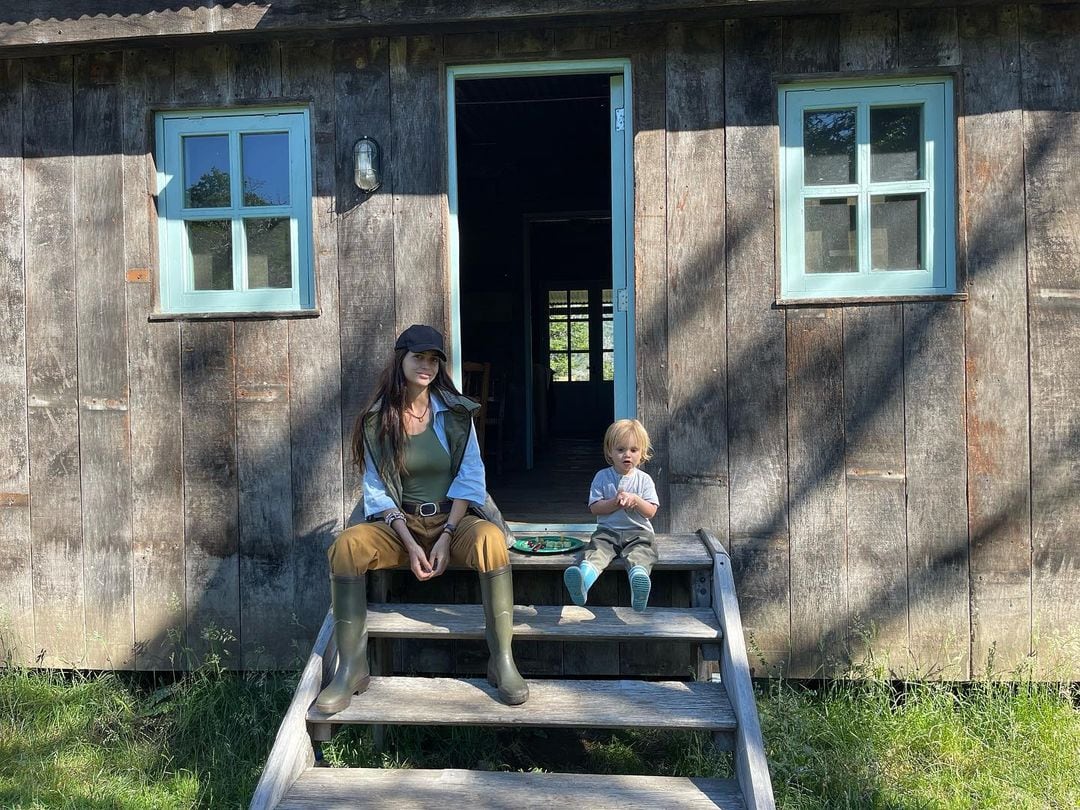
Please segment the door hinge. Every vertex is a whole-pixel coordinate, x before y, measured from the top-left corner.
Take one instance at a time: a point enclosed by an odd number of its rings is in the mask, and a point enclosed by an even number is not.
[[[628,289],[624,288],[616,290],[616,310],[620,312],[627,312],[629,307],[629,300]]]
[[[615,130],[618,132],[624,131],[625,127],[625,112],[624,108],[617,108],[615,111]]]

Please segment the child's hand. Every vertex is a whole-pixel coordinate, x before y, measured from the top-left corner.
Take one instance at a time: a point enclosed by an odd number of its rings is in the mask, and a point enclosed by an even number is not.
[[[620,507],[626,509],[636,509],[637,497],[635,494],[623,491],[619,491],[617,494],[617,502]]]

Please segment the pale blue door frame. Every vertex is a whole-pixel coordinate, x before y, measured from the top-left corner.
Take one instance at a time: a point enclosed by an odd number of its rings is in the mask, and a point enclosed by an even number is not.
[[[614,413],[616,418],[636,417],[636,392],[634,336],[633,241],[633,167],[630,63],[628,59],[597,59],[453,66],[447,67],[448,188],[452,375],[461,382],[460,264],[458,217],[458,178],[455,103],[456,82],[461,80],[583,74],[608,74],[610,78],[611,201],[613,320],[615,346]],[[532,377],[527,364],[525,373],[527,414],[526,423],[526,466],[531,469],[533,460]],[[526,362],[532,364],[531,331],[527,331],[524,350]]]

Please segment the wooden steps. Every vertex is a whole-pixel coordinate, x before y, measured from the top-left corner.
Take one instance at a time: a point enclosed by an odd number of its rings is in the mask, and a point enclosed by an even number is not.
[[[742,810],[746,807],[736,780],[550,773],[514,773],[459,770],[410,770],[313,768],[303,773],[278,807],[282,810],[326,810],[361,806],[375,810],[448,810],[452,808],[483,808],[487,810],[549,810],[553,807],[571,806],[591,810],[626,810],[630,808],[663,808],[667,810],[698,808],[722,808],[726,810]]]
[[[728,731],[735,729],[734,713],[723,686],[717,683],[635,681],[631,680],[529,680],[529,701],[519,706],[508,706],[498,701],[496,689],[482,679],[375,676],[365,694],[354,696],[349,706],[336,714],[326,716],[313,708],[307,713],[310,723],[410,725],[476,725],[510,727],[615,728],[659,728],[685,730]]]
[[[518,810],[570,803],[582,808],[629,807],[709,807],[775,810],[728,555],[716,540],[703,531],[693,535],[659,535],[660,570],[686,572],[694,608],[653,608],[639,614],[626,607],[533,605],[515,606],[515,640],[537,643],[587,641],[647,644],[659,641],[689,643],[698,648],[695,681],[529,679],[530,697],[522,706],[507,706],[498,701],[496,690],[481,679],[392,675],[386,649],[389,639],[481,639],[485,635],[482,605],[371,603],[367,622],[377,665],[368,690],[335,715],[313,711],[314,697],[333,672],[332,616],[328,614],[251,803],[253,810],[276,808],[391,807],[395,808],[502,807]],[[710,733],[719,749],[733,751],[735,780],[580,774],[314,768],[313,741],[328,740],[335,726],[352,723],[376,726],[405,725],[695,730]],[[561,571],[581,555],[513,556],[512,563],[518,570]]]
[[[652,608],[641,614],[628,607],[572,606],[514,606],[514,639],[558,641],[593,640],[600,641],[663,640],[716,644],[723,634],[711,608]],[[380,604],[369,607],[369,632],[372,638],[482,639],[484,635],[483,605]]]

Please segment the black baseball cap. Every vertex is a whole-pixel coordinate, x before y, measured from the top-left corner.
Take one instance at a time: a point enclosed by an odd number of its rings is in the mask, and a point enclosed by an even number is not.
[[[395,344],[395,349],[405,349],[411,352],[416,353],[427,351],[435,351],[443,361],[447,360],[442,333],[430,326],[419,324],[413,324],[400,334]]]

